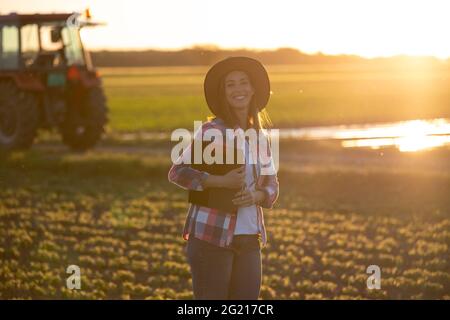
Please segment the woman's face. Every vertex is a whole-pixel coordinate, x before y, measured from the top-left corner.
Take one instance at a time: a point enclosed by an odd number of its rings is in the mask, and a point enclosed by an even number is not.
[[[232,71],[225,76],[225,94],[227,101],[232,108],[236,111],[242,111],[247,110],[250,104],[251,99],[254,94],[254,90],[252,85],[248,76],[245,72],[241,71]]]

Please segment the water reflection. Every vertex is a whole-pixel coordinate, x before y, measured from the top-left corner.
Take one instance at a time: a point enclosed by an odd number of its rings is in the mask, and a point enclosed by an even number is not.
[[[353,125],[346,125],[322,127],[316,127],[297,129],[290,129],[280,130],[280,138],[291,138],[309,140],[332,139],[342,140],[342,147],[369,147],[375,149],[387,146],[394,146],[403,152],[409,152],[429,149],[450,144],[450,119],[433,119],[431,120],[415,120],[377,124]]]
[[[297,129],[279,129],[279,135],[280,139],[289,138],[303,140],[323,140],[327,139],[340,140],[343,147],[367,147],[375,149],[388,146],[393,146],[404,152],[408,152],[424,150],[444,146],[450,144],[450,119],[440,118],[439,119],[423,120],[415,120],[387,123],[368,124],[356,125],[346,125],[315,127],[309,127]],[[121,133],[117,136],[111,133],[110,137],[115,140],[130,141],[145,141],[166,140],[170,139],[170,133],[166,132],[135,132],[131,133]],[[188,138],[194,133],[190,132],[187,136]]]

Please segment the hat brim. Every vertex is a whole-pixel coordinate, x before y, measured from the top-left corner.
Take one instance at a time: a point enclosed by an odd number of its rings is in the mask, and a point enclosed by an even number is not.
[[[249,77],[255,92],[254,97],[257,107],[261,110],[265,108],[270,97],[270,81],[266,70],[260,62],[254,59],[247,57],[230,57],[216,63],[208,72],[204,81],[204,91],[207,104],[212,113],[219,117],[220,103],[219,98],[220,84],[223,77],[230,72],[238,70],[246,72]]]

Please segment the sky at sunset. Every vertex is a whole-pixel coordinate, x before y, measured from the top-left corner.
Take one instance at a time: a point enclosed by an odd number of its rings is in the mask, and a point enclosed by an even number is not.
[[[317,0],[313,1],[295,0],[279,0],[275,1],[259,0],[225,0],[220,1],[206,0],[132,0],[122,1],[100,0],[93,1],[82,0],[59,1],[55,0],[1,0],[0,9],[2,15],[11,12],[25,13],[66,12],[76,11],[80,12],[89,7],[94,19],[106,22],[107,26],[83,30],[82,36],[88,49],[176,49],[200,45],[214,45],[225,48],[266,48],[289,47],[296,48],[306,53],[345,54],[357,54],[365,57],[388,56],[400,54],[417,55],[430,55],[442,58],[450,58],[450,1],[442,0],[347,0],[337,1]]]

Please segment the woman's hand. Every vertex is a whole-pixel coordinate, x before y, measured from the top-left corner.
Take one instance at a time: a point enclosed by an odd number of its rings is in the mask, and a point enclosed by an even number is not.
[[[242,188],[245,182],[245,168],[246,167],[242,166],[240,168],[234,169],[228,172],[227,174],[223,175],[221,180],[222,187],[233,189],[234,188]]]
[[[233,189],[234,188],[242,188],[245,182],[245,168],[243,165],[242,167],[229,171],[228,173],[222,176],[214,175],[208,175],[206,179],[203,182],[203,188],[216,187],[220,187]]]
[[[239,207],[246,207],[257,204],[261,203],[264,199],[265,195],[262,191],[258,190],[254,191],[247,190],[244,190],[237,193],[236,193],[235,197],[237,198],[233,199],[233,204],[237,205]]]

